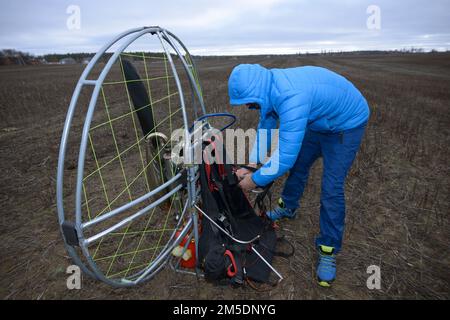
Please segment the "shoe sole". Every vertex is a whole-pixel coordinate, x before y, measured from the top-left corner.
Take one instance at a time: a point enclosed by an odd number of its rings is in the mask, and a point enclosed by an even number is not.
[[[317,278],[319,286],[326,288],[330,288],[334,280],[334,279],[330,281],[326,281],[322,280],[319,278]]]

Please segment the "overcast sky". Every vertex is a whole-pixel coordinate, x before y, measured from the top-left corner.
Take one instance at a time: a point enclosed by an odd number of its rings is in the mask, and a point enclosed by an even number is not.
[[[228,0],[223,1],[201,0],[197,1],[143,0],[19,0],[14,1],[0,0],[0,48],[13,48],[37,54],[75,52],[95,52],[110,38],[126,29],[149,25],[158,25],[168,29],[181,38],[193,54],[243,54],[317,52],[324,50],[378,50],[420,47],[427,49],[450,50],[450,0],[444,0]],[[71,4],[80,7],[80,29],[68,29],[67,20],[74,16],[66,12]],[[366,9],[371,5],[376,5],[379,9],[380,20],[375,20],[378,16],[376,11]]]

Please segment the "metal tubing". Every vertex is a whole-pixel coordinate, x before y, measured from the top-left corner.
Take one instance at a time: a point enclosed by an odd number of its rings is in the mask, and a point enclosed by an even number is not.
[[[160,198],[156,201],[151,204],[133,215],[126,218],[120,222],[105,230],[85,240],[83,245],[88,246],[93,243],[93,242],[122,227],[133,221],[146,213],[163,202],[169,198],[175,193],[179,191],[183,186],[179,185],[168,193]]]
[[[251,244],[260,238],[260,235],[259,235],[252,239],[248,241],[239,240],[231,235],[224,229],[219,225],[202,210],[196,205],[194,206],[210,221],[221,231],[234,241],[240,244]]]
[[[105,220],[113,217],[122,212],[127,210],[144,201],[150,198],[169,186],[174,183],[183,176],[179,173],[168,181],[162,185],[148,193],[122,206],[100,216],[82,224],[81,227],[83,230],[94,225],[99,223]]]
[[[180,243],[181,241],[186,235],[188,231],[192,226],[192,219],[189,219],[189,220],[185,227],[170,247],[168,251],[167,249],[159,258],[154,261],[152,265],[158,265],[160,261],[161,261],[166,258],[168,254],[172,251],[174,247]],[[136,281],[137,282],[144,280],[146,280],[146,278],[151,271],[149,269],[140,276]]]
[[[252,251],[256,253],[261,260],[279,277],[279,282],[283,280],[284,279],[280,273],[262,256],[254,247],[255,246],[251,246]]]
[[[119,35],[100,49],[100,50],[92,59],[82,74],[78,82],[72,97],[68,110],[63,130],[59,152],[57,174],[56,193],[58,218],[60,226],[62,225],[65,220],[64,207],[64,198],[63,194],[64,184],[64,165],[68,142],[68,138],[79,96],[83,87],[84,82],[91,71],[100,58],[112,45],[126,36],[132,33],[142,29],[142,28],[129,30]],[[94,278],[97,278],[94,274],[81,260],[73,248],[67,244],[63,234],[63,238],[69,255],[73,260],[85,273]]]
[[[181,61],[190,81],[193,85],[198,98],[201,102],[202,110],[205,114],[206,112],[204,107],[203,100],[198,87],[196,83],[195,79],[190,71],[188,66],[184,58],[178,49],[171,41],[167,33],[166,33],[164,29],[162,32],[164,36],[164,38],[175,51],[180,58]]]
[[[182,109],[184,124],[186,132],[187,131],[189,127],[188,126],[186,108],[184,99],[183,90],[177,71],[170,52],[164,44],[164,42],[161,36],[161,32],[156,32],[156,33],[165,52],[168,60],[170,64],[174,77],[179,93],[180,100],[180,104]]]
[[[239,243],[242,244],[251,244],[260,238],[260,234],[252,240],[250,241],[242,241],[231,236],[227,231],[222,228],[216,223],[202,210],[196,205],[195,206],[196,208],[221,231],[224,233],[234,241]],[[269,263],[262,256],[254,247],[253,244],[251,247],[252,251],[254,251],[271,270],[279,277],[280,281],[284,279],[280,273]]]
[[[89,275],[116,287],[125,287],[134,285],[149,279],[167,263],[167,256],[171,251],[182,239],[198,218],[196,213],[190,217],[189,221],[183,228],[179,237],[172,241],[175,237],[176,229],[172,234],[166,245],[159,255],[146,269],[134,274],[131,278],[138,277],[134,282],[126,279],[115,280],[106,278],[93,260],[87,247],[91,243],[101,237],[127,224],[161,203],[181,189],[181,184],[176,188],[147,207],[103,232],[84,241],[83,229],[89,227],[114,216],[149,198],[158,192],[154,190],[138,199],[112,211],[96,219],[82,223],[82,187],[86,152],[90,127],[101,88],[106,77],[121,53],[133,42],[147,33],[156,34],[167,56],[177,85],[183,116],[186,137],[190,137],[186,109],[183,92],[180,80],[170,52],[165,45],[165,41],[174,49],[181,60],[190,80],[191,88],[194,87],[204,114],[206,114],[203,100],[196,82],[192,74],[195,70],[194,61],[191,62],[194,67],[190,70],[184,58],[169,37],[169,35],[190,55],[183,43],[171,33],[159,27],[143,27],[126,31],[116,37],[108,43],[95,55],[81,75],[72,97],[64,126],[59,154],[57,177],[57,206],[60,225],[65,221],[63,194],[64,164],[69,135],[75,110],[79,97],[84,86],[94,86],[85,120],[79,149],[75,205],[75,226],[79,239],[81,249],[89,265],[83,263],[74,248],[65,243],[67,251],[73,260]],[[97,80],[88,80],[87,78],[95,66],[108,49],[127,36],[128,37],[120,46],[108,61]],[[188,166],[188,199],[177,227],[178,228],[188,208],[192,208],[198,196],[195,184],[196,177],[196,169]],[[177,176],[157,189],[162,190],[179,179]],[[194,237],[198,237],[198,230],[194,230]],[[188,151],[193,152],[192,147]],[[198,228],[198,221],[195,222]]]
[[[196,266],[197,266],[199,261],[198,258],[198,253],[199,237],[198,226],[199,228],[197,211],[193,210],[192,217],[193,217],[194,227],[194,239],[195,249],[196,255],[195,253],[196,262]],[[197,268],[196,269],[197,271]]]
[[[187,211],[187,203],[186,203],[181,214],[180,219],[178,222],[165,246],[161,249],[160,253],[155,259],[155,261],[166,251],[168,247],[172,244],[176,234],[180,229],[180,225],[183,220],[184,216]],[[141,270],[129,276],[130,279],[134,279],[139,277],[141,274],[147,270]],[[154,271],[156,273],[157,271],[158,270]]]
[[[187,252],[188,248],[189,245],[192,240],[192,239],[194,235],[195,234],[191,233],[183,247],[183,250],[181,254],[181,259],[178,259],[178,261],[176,265],[176,268],[178,268],[180,263],[181,263],[182,256]],[[194,223],[194,227],[195,229],[195,225]]]
[[[150,29],[143,29],[131,37],[114,53],[105,66],[97,80],[89,105],[82,133],[78,162],[76,194],[76,225],[79,226],[82,224],[81,218],[82,190],[84,168],[84,164],[90,127],[96,106],[98,97],[104,80],[121,53],[133,42],[143,35],[150,32]],[[80,234],[81,238],[82,234]]]
[[[85,245],[83,231],[81,228],[82,221],[81,220],[81,210],[82,188],[84,169],[84,164],[89,133],[91,123],[94,113],[101,87],[105,79],[113,65],[117,60],[120,54],[133,42],[146,33],[155,32],[161,28],[158,27],[156,28],[141,28],[132,30],[126,34],[128,35],[135,34],[129,37],[111,57],[98,78],[91,97],[82,133],[78,162],[77,179],[75,201],[76,201],[75,206],[76,221],[75,226],[77,231],[81,249],[87,260],[89,265],[96,277],[105,282],[113,285],[116,283],[107,279],[99,269],[96,264],[90,256],[89,251]]]

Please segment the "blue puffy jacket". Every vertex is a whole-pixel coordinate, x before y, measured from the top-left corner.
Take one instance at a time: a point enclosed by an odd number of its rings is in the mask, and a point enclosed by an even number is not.
[[[250,158],[251,162],[260,162],[259,155],[265,155],[266,148],[270,148],[270,139],[268,145],[260,146],[259,142],[261,133],[260,129],[276,129],[279,121],[279,141],[278,148],[267,163],[259,170],[253,174],[253,181],[260,186],[264,186],[286,173],[294,165],[299,153],[306,128],[314,131],[325,132],[337,132],[358,127],[367,121],[370,113],[367,101],[353,84],[345,78],[325,68],[309,66],[284,69],[267,69],[259,65],[244,64],[235,67],[229,79],[229,93],[231,105],[241,105],[249,103],[257,103],[261,106],[257,137]],[[269,168],[276,168],[276,170],[266,170]]]

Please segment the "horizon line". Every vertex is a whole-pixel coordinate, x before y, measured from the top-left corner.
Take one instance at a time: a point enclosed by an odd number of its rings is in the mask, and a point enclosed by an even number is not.
[[[399,49],[371,49],[349,50],[329,49],[305,51],[302,50],[297,52],[283,53],[240,53],[207,54],[197,54],[193,53],[193,50],[189,52],[191,56],[204,57],[222,57],[227,56],[231,57],[240,56],[244,57],[249,56],[281,56],[304,55],[338,54],[353,53],[445,53],[450,52],[450,48],[442,49],[444,48],[427,48],[410,46],[412,47],[406,47]],[[24,54],[30,55],[36,58],[44,58],[45,56],[60,55],[82,55],[93,56],[98,52],[78,51],[60,53],[56,52],[40,54],[32,53],[28,51],[12,48],[0,48],[0,52],[8,50],[12,50]],[[130,50],[125,52],[159,53],[163,51],[134,51]],[[112,53],[115,51],[108,51],[105,53]]]

